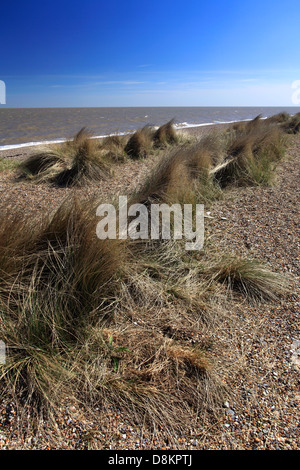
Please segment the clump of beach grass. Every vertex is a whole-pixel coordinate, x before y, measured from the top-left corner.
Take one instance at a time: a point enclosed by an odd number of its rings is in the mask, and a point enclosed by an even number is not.
[[[300,131],[300,113],[298,113],[293,116],[291,116],[289,120],[285,120],[282,124],[281,127],[285,133],[290,134],[298,134]]]
[[[133,200],[143,204],[148,204],[155,201],[168,202],[177,202],[187,195],[189,178],[188,171],[182,156],[183,152],[182,147],[172,152],[163,156],[150,174],[146,178],[133,197]]]
[[[153,136],[154,143],[155,147],[164,147],[168,145],[173,145],[177,143],[178,143],[178,136],[176,131],[174,127],[174,120],[175,119],[171,120],[165,124],[161,125],[155,132]]]
[[[127,156],[125,150],[124,150],[128,140],[128,137],[125,135],[121,135],[117,134],[115,135],[108,136],[102,139],[99,143],[99,147],[103,152],[106,158],[116,163],[123,162],[127,161]]]
[[[119,240],[99,240],[96,235],[95,222],[86,206],[80,204],[75,200],[70,200],[63,203],[55,213],[48,217],[32,223],[17,213],[9,222],[2,217],[0,235],[0,256],[1,260],[0,291],[1,319],[0,336],[7,346],[9,360],[7,366],[2,369],[2,377],[15,386],[16,391],[41,404],[52,402],[61,388],[61,379],[70,380],[72,368],[68,351],[74,348],[74,352],[83,332],[82,328],[91,321],[91,316],[98,314],[101,318],[112,313],[109,300],[117,293],[117,287],[124,264],[125,253],[122,244]],[[7,231],[9,227],[14,229]]]
[[[45,179],[49,179],[59,171],[61,171],[61,169],[66,167],[66,161],[61,154],[59,147],[54,148],[41,148],[39,152],[32,155],[28,157],[25,161],[21,163],[19,167],[20,177],[38,181]]]
[[[71,167],[61,171],[55,178],[55,182],[60,186],[80,186],[85,185],[90,182],[100,181],[109,177],[111,173],[111,166],[98,150],[94,142],[89,138],[88,138],[79,143],[73,158]]]
[[[184,159],[189,170],[190,174],[192,178],[198,178],[203,175],[207,176],[210,170],[213,166],[213,157],[212,153],[209,148],[207,148],[201,141],[190,146],[185,149],[184,155]]]
[[[195,140],[190,136],[177,132],[174,126],[174,119],[156,128],[150,125],[146,125],[142,129],[138,129],[129,139],[125,147],[125,151],[129,157],[136,160],[144,158],[148,156],[152,153],[157,153],[157,151],[164,150],[171,146],[178,145],[180,146],[187,143],[191,143]]]
[[[271,116],[266,119],[266,122],[279,124],[284,123],[290,120],[291,118],[290,114],[289,114],[285,112],[282,112],[275,115]]]
[[[213,165],[213,157],[205,146],[202,147],[201,140],[199,143],[178,145],[174,149],[170,148],[161,158],[158,163],[138,188],[132,197],[132,201],[144,204],[148,204],[155,201],[159,202],[188,204],[192,204],[208,202],[220,196],[220,190],[213,180],[210,175],[210,170]]]
[[[220,167],[215,169],[214,174],[215,179],[221,187],[225,187],[229,185],[234,185],[238,186],[263,184],[267,185],[272,183],[272,179],[277,163],[283,158],[286,146],[286,142],[283,133],[277,125],[271,122],[266,122],[258,117],[248,123],[244,123],[242,127],[229,129],[228,136],[228,141],[226,147],[226,155],[223,162]]]
[[[256,302],[275,301],[287,291],[288,284],[286,278],[282,275],[272,271],[255,259],[250,259],[235,255],[222,255],[219,259],[211,263],[208,273],[217,281],[226,285],[230,291],[240,292],[249,302]]]
[[[189,422],[194,419],[198,413],[205,410],[209,406],[210,410],[219,403],[224,395],[224,389],[214,381],[212,371],[213,365],[206,350],[200,346],[186,346],[169,338],[154,330],[148,330],[140,326],[134,328],[128,325],[126,331],[122,331],[113,327],[106,328],[101,330],[103,355],[101,359],[99,355],[87,356],[91,347],[80,352],[81,360],[86,366],[86,372],[79,377],[78,384],[81,400],[90,404],[91,408],[99,404],[99,393],[103,405],[109,406],[113,403],[133,422],[138,425],[149,426],[152,430],[161,426],[172,441],[175,435],[186,430]],[[94,330],[95,340],[100,332]],[[100,338],[96,342],[101,345]],[[103,346],[106,345],[106,354]]]
[[[153,146],[153,130],[151,126],[147,125],[142,128],[143,129],[138,129],[129,139],[124,149],[125,152],[131,159],[136,160],[142,159],[148,156]]]
[[[201,309],[202,288],[196,288],[197,276],[192,274],[195,267],[184,262],[181,246],[160,245],[152,247],[144,243],[122,240],[99,240],[96,235],[95,200],[91,206],[74,199],[67,199],[55,212],[35,221],[29,220],[17,213],[12,217],[2,213],[0,228],[0,257],[1,261],[0,284],[0,337],[7,347],[7,363],[0,366],[0,377],[3,392],[10,392],[16,401],[29,403],[32,409],[50,411],[61,404],[65,397],[71,397],[79,403],[92,406],[96,403],[116,405],[132,420],[142,423],[145,417],[150,426],[167,426],[169,433],[187,426],[187,416],[196,416],[199,409],[216,400],[223,387],[214,378],[214,372],[209,353],[204,346],[192,346],[180,340],[174,340],[164,335],[164,311],[172,315],[172,299],[177,298],[177,309],[187,307],[194,314],[196,325]],[[154,316],[152,334],[146,324],[132,329],[132,318],[147,305],[153,309],[153,292],[159,309]],[[193,296],[188,295],[192,277]],[[180,289],[185,291],[185,296],[179,297]],[[208,384],[214,384],[208,394]],[[154,320],[160,310],[159,321]]]
[[[86,128],[82,128],[74,137],[73,140],[48,148],[42,149],[37,153],[32,155],[21,164],[20,169],[20,177],[28,179],[34,182],[43,182],[47,181],[62,186],[67,186],[84,185],[89,182],[98,181],[106,178],[111,175],[111,164],[108,158],[106,158],[95,139],[93,139],[91,134]]]

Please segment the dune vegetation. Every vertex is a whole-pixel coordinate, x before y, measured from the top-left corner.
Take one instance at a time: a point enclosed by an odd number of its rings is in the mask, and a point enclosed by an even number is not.
[[[0,366],[1,393],[10,395],[23,406],[28,405],[33,413],[51,415],[67,396],[81,406],[89,409],[99,405],[112,405],[124,412],[130,421],[151,427],[163,426],[171,436],[187,428],[191,420],[204,410],[214,413],[228,394],[223,378],[224,371],[206,343],[200,339],[191,342],[190,337],[197,338],[197,331],[218,320],[220,314],[220,299],[226,299],[234,293],[251,302],[262,302],[276,299],[287,291],[286,277],[274,273],[256,261],[227,254],[221,257],[207,241],[202,251],[186,252],[182,240],[100,240],[96,235],[96,208],[102,201],[95,199],[84,202],[71,196],[56,211],[36,220],[29,220],[17,211],[13,214],[0,211],[0,338],[7,346],[7,363]],[[199,139],[185,139],[176,133],[171,122],[155,130],[148,126],[129,137],[109,137],[98,143],[84,128],[68,143],[41,150],[24,161],[18,170],[20,177],[42,184],[46,182],[60,186],[84,185],[112,176],[113,166],[129,159],[147,158],[153,152],[159,152],[159,160],[156,167],[128,197],[131,203],[138,202],[148,206],[152,203],[210,204],[231,187],[272,184],[278,162],[283,158],[287,144],[287,133],[296,128],[295,117],[279,116],[273,119],[257,119],[216,131]]]
[[[39,152],[33,154],[19,166],[20,178],[26,178],[36,183],[46,182],[50,182],[56,185],[65,187],[77,185],[83,185],[93,181],[97,181],[109,177],[111,173],[111,163],[105,152],[92,137],[92,135],[83,127],[74,137],[71,141],[40,149]]]

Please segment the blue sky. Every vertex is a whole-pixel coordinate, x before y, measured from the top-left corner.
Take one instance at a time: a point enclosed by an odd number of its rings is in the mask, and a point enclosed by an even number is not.
[[[74,0],[29,0],[1,3],[1,40],[0,79],[6,83],[6,107],[109,106],[292,106],[293,82],[300,79],[300,12],[299,1],[254,0],[250,2],[238,0],[224,0],[211,2],[198,0],[178,1],[111,0],[106,2],[93,0],[78,1]]]

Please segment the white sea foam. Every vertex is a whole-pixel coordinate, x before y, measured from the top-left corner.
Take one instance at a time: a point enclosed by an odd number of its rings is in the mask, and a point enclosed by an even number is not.
[[[216,124],[212,122],[196,124],[192,123],[182,122],[184,123],[175,124],[175,127],[178,129],[189,128],[196,127],[200,127],[212,125]]]
[[[244,120],[236,121],[238,120],[228,121],[216,121],[204,123],[195,124],[193,123],[189,123],[185,122],[177,124],[174,126],[178,129],[191,128],[198,127],[202,127],[214,125],[223,124],[228,124],[237,122],[250,121],[253,119],[242,119]]]
[[[230,124],[238,122],[242,122],[251,121],[254,119],[252,118],[248,119],[235,120],[227,121],[216,121],[204,123],[200,123],[198,124],[183,122],[184,123],[175,124],[175,127],[178,129],[188,128],[201,127],[209,126],[213,125],[224,124]],[[267,117],[263,117],[260,119],[267,119]]]

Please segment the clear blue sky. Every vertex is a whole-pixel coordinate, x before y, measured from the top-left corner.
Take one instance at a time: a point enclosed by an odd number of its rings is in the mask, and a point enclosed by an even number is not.
[[[87,0],[83,1],[71,0],[21,0],[1,3],[1,27],[0,80],[5,81],[7,90],[6,107],[91,106],[292,106],[292,82],[300,79],[300,9],[299,0],[254,0],[250,2],[239,0],[206,1],[198,0],[179,1],[111,0],[106,1]]]

